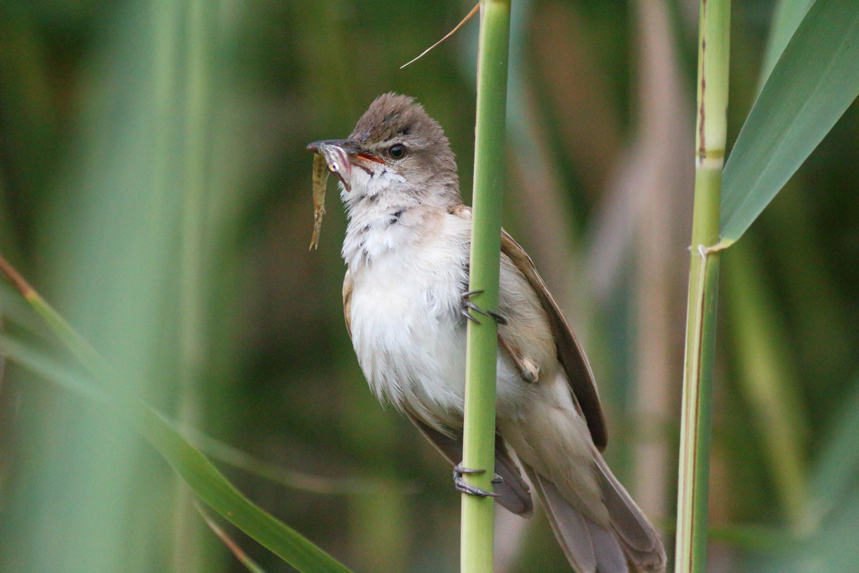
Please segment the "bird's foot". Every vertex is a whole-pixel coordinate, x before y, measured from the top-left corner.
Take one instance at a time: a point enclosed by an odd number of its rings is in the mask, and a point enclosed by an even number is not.
[[[477,487],[470,485],[463,480],[463,475],[468,474],[478,474],[485,473],[487,470],[479,469],[472,469],[463,467],[461,463],[455,466],[453,470],[454,484],[456,489],[461,492],[471,495],[482,497],[498,497],[502,494],[487,491]],[[503,479],[497,473],[490,483],[497,484],[503,483]]]
[[[481,290],[463,292],[462,298],[463,304],[461,312],[467,319],[479,325],[480,321],[470,314],[469,310],[474,310],[476,313],[494,318],[498,324],[506,325],[508,322],[506,317],[494,311],[485,311],[472,301],[470,299],[471,296],[485,292]]]

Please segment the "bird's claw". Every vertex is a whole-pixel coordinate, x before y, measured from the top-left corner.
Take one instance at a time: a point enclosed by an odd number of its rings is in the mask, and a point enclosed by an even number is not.
[[[478,474],[485,473],[487,470],[466,468],[460,463],[456,465],[453,469],[454,484],[456,489],[461,492],[471,495],[482,497],[500,497],[501,494],[487,491],[464,482],[463,475],[468,474]],[[497,484],[503,483],[503,478],[496,474],[490,483]]]
[[[507,325],[508,321],[506,317],[502,314],[491,311],[486,311],[488,315],[495,319],[498,324],[503,325]]]
[[[474,311],[479,314],[494,318],[498,324],[506,325],[508,322],[506,317],[494,311],[485,311],[472,301],[470,299],[471,296],[485,292],[482,290],[477,290],[473,291],[468,291],[462,294],[463,305],[461,312],[467,319],[479,325],[480,321],[469,313],[469,309]]]

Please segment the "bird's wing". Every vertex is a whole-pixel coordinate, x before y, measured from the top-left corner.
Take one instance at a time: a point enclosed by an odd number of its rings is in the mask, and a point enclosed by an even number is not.
[[[506,509],[517,515],[524,517],[530,517],[533,512],[533,504],[529,487],[522,477],[519,467],[511,457],[501,436],[496,433],[495,456],[495,473],[499,475],[503,481],[495,486],[495,492],[501,494],[495,500]],[[444,457],[454,465],[462,461],[463,449],[462,437],[451,437],[439,432],[423,422],[415,415],[407,411],[408,417],[420,431]]]
[[[664,572],[666,567],[666,556],[663,544],[658,533],[622,485],[615,477],[600,454],[593,452],[596,461],[597,475],[604,502],[610,516],[612,528],[627,558],[635,567],[632,571],[655,572]]]
[[[604,451],[607,444],[607,429],[592,371],[585,354],[575,337],[571,328],[538,272],[533,262],[524,250],[507,232],[502,230],[501,243],[501,252],[509,258],[514,265],[524,276],[537,295],[541,305],[548,318],[557,351],[558,358],[565,371],[574,396],[585,418],[594,443],[599,451]],[[499,336],[502,347],[510,354],[515,366],[526,381],[533,381],[528,375],[532,373],[530,363],[518,354],[516,349]],[[455,216],[471,219],[472,215],[471,207],[460,205],[449,211]]]
[[[501,250],[525,277],[537,295],[542,307],[547,315],[556,346],[559,360],[565,371],[570,385],[586,420],[594,443],[600,452],[607,446],[607,432],[606,425],[593,375],[587,359],[572,330],[528,255],[508,233],[502,230],[501,243]]]

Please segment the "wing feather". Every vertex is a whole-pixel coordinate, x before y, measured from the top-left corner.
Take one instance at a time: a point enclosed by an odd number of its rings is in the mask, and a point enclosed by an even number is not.
[[[502,230],[501,243],[501,250],[525,277],[537,295],[542,307],[547,314],[556,346],[559,361],[565,370],[571,388],[588,426],[594,443],[600,452],[605,450],[608,440],[607,429],[592,371],[587,359],[570,326],[537,270],[533,262],[524,250],[507,232]],[[461,218],[471,218],[471,208],[460,204],[450,212]],[[518,369],[523,369],[523,365],[513,351],[512,356]]]
[[[502,231],[501,249],[526,278],[536,293],[548,317],[558,354],[558,358],[566,373],[568,380],[588,425],[594,443],[600,452],[607,446],[607,429],[592,371],[585,354],[556,302],[548,290],[542,278],[538,273],[530,257],[506,231]]]

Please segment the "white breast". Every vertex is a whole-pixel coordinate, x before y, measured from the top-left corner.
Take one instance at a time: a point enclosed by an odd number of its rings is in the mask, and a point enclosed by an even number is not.
[[[388,229],[366,232],[365,247],[372,256],[366,259],[360,258],[350,265],[353,287],[351,306],[351,324],[353,344],[360,364],[371,387],[380,399],[386,399],[399,408],[407,404],[417,410],[460,410],[463,399],[465,332],[458,314],[462,286],[466,283],[467,244],[468,228],[451,216],[443,223],[445,231],[432,240],[415,241],[411,230],[401,225],[393,225]]]
[[[387,400],[400,409],[406,407],[435,427],[438,420],[455,430],[461,425],[464,397],[466,327],[460,311],[463,291],[467,284],[467,273],[470,221],[445,213],[429,236],[418,236],[405,219],[402,224],[366,231],[363,240],[363,255],[356,252],[348,258],[353,285],[351,304],[351,328],[353,344],[360,364],[371,387],[380,400]],[[499,413],[518,409],[526,389],[505,358],[499,357],[498,399]]]

